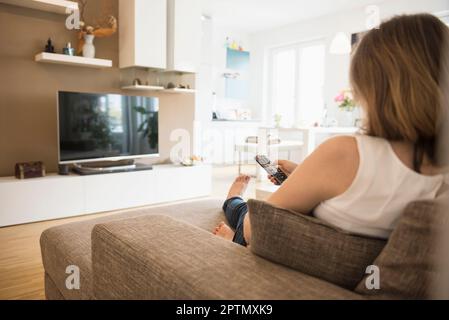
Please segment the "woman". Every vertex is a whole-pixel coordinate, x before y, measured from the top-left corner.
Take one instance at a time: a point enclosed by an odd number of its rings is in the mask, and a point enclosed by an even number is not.
[[[354,234],[388,239],[407,203],[419,200],[434,200],[444,185],[445,176],[437,163],[436,140],[439,128],[438,121],[443,115],[442,91],[440,87],[443,76],[447,74],[446,58],[448,53],[443,47],[448,37],[448,27],[432,15],[420,14],[395,17],[368,33],[358,46],[352,59],[350,75],[354,94],[365,113],[364,135],[336,137],[325,142],[299,166],[287,161],[279,161],[279,166],[290,178],[266,201],[274,206],[311,215]],[[250,177],[242,176],[236,180],[223,207],[230,227],[223,223],[214,230],[215,234],[245,246],[251,242],[250,214],[242,196]]]

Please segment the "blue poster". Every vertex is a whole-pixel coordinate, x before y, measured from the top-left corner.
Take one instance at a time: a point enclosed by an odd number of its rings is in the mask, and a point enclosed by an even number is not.
[[[226,67],[235,75],[232,77],[228,77],[226,80],[226,98],[234,99],[239,100],[245,100],[249,98],[250,88],[249,82],[250,60],[250,53],[246,51],[235,50],[228,48],[227,51],[227,63]]]

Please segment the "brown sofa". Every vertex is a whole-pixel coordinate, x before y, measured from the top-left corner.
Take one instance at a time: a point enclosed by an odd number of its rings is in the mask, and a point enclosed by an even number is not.
[[[214,236],[210,232],[219,222],[224,220],[220,200],[201,200],[187,203],[143,209],[85,222],[75,223],[49,229],[42,234],[41,241],[42,255],[45,272],[46,299],[229,299],[233,300],[260,299],[365,299],[373,295],[360,285],[356,288],[346,289],[321,279],[316,271],[312,276],[255,255],[252,251]],[[385,279],[383,285],[387,288],[394,287],[396,280],[402,280],[408,292],[416,279],[408,279],[407,275],[420,273],[414,267],[423,268],[428,272],[434,252],[428,248],[431,244],[422,244],[418,251],[410,250],[407,235],[418,236],[407,231],[411,222],[416,229],[416,219],[433,216],[435,205],[427,203],[417,203],[409,206],[400,226],[402,232],[392,238],[380,255],[378,263],[397,278],[396,272],[404,266],[400,263],[389,263],[388,259],[392,254],[397,255],[398,245],[408,246],[401,257],[407,265],[413,265],[401,279]],[[400,291],[377,292],[374,298],[427,298],[430,280],[426,278],[413,293],[414,297]],[[69,290],[66,286],[66,268],[73,265],[80,268],[80,290]],[[313,235],[316,221],[311,221],[306,234]],[[312,259],[319,259],[321,254],[312,252]],[[260,202],[252,201],[251,206],[261,206]],[[411,256],[414,260],[415,264],[406,258]],[[364,283],[363,272],[359,283]],[[426,222],[423,227],[429,229]],[[422,242],[429,241],[424,237]],[[322,229],[323,224],[318,222]]]

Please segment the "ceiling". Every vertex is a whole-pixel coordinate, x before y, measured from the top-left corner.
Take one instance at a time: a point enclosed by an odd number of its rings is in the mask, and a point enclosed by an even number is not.
[[[383,0],[201,0],[203,7],[203,14],[211,17],[215,24],[219,26],[226,27],[251,33],[279,27],[308,19],[315,18],[346,10],[378,3],[385,1]]]

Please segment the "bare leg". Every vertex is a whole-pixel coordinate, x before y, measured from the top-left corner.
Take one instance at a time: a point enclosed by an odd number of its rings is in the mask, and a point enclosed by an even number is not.
[[[243,227],[244,234],[244,238],[248,246],[250,245],[251,239],[251,230],[250,219],[250,215],[249,213],[245,216],[244,221],[244,229]]]
[[[241,175],[235,180],[230,189],[228,194],[227,199],[230,199],[236,197],[242,197],[247,188],[249,182],[251,178],[246,175]],[[234,237],[235,233],[225,222],[222,222],[214,229],[213,234],[223,238],[227,240],[232,241]]]
[[[251,178],[249,176],[245,175],[241,175],[235,180],[230,189],[228,195],[227,199],[230,199],[234,197],[242,197],[244,193],[246,190]]]
[[[219,226],[216,227],[213,233],[215,235],[230,241],[232,241],[234,237],[235,233],[234,231],[223,222],[221,222]]]

